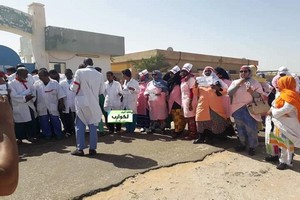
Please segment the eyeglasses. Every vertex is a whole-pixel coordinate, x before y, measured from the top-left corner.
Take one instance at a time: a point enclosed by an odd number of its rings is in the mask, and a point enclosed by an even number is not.
[[[158,74],[152,74],[152,76],[156,76]]]
[[[240,73],[246,73],[250,71],[247,70],[243,71],[245,70],[241,70]]]
[[[286,74],[282,73],[281,72],[280,77],[286,76]]]

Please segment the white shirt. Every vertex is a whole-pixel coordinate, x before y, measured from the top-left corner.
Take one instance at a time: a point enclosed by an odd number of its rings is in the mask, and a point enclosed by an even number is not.
[[[139,92],[140,91],[139,84],[135,79],[131,79],[129,82],[125,81],[123,85],[123,91],[121,92],[123,95],[123,99],[122,106],[125,110],[125,108],[128,110],[133,110],[133,113],[136,114],[137,114],[137,100]],[[135,89],[133,91],[128,89],[128,87],[131,87]]]
[[[39,80],[40,80],[38,74],[36,74],[32,76],[34,83]]]
[[[36,91],[37,95],[37,111],[39,116],[42,116],[47,115],[47,110],[48,110],[50,114],[55,116],[59,116],[58,105],[58,100],[66,96],[62,88],[57,81],[50,79],[50,80],[46,86],[42,81],[38,81],[34,83],[34,87]]]
[[[35,97],[35,91],[33,85],[28,82],[24,83],[24,84],[19,81],[15,79],[11,81],[10,81],[8,85],[10,90],[11,90],[10,94],[13,110],[13,114],[14,122],[19,123],[28,122],[32,120],[29,107],[34,111],[34,114],[36,118],[36,112],[34,104],[35,98],[27,102],[26,101],[25,96],[31,94]],[[26,87],[24,85],[25,83]]]
[[[103,75],[96,70],[92,66],[88,66],[82,69],[78,69],[75,74],[73,83],[70,89],[76,93],[75,100],[75,104],[76,114],[85,125],[95,124],[96,126],[101,121],[102,113],[99,103],[99,95],[104,93],[104,84]]]
[[[121,99],[120,101],[121,96],[119,94],[122,90],[121,84],[118,82],[113,80],[112,83],[109,83],[109,81],[106,81],[105,84],[105,90],[104,94],[105,96],[104,107],[105,111],[116,110],[121,109]]]
[[[65,112],[64,110],[63,113],[69,113],[69,110],[71,110],[71,112],[75,112],[75,99],[76,93],[70,90],[70,87],[73,82],[73,80],[72,79],[70,85],[67,79],[65,79],[59,83],[61,86],[63,90],[66,95],[66,97],[64,97]]]

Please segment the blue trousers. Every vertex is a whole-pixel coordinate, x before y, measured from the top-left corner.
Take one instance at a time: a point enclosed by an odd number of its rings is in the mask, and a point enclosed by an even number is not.
[[[59,118],[59,116],[55,116],[50,114],[46,114],[48,115],[39,116],[39,119],[40,127],[42,131],[43,137],[44,135],[46,139],[50,139],[52,135],[52,133],[53,131],[57,138],[61,138],[62,137],[61,122]]]
[[[133,122],[131,123],[125,123],[126,131],[126,132],[133,133],[135,131],[137,119],[137,114],[133,114]]]
[[[243,106],[243,107],[234,112],[232,115],[233,116],[235,121],[238,134],[240,142],[242,145],[246,145],[247,140],[250,148],[254,148],[257,147],[258,143],[258,135],[257,131],[258,131],[257,125],[257,121],[250,115],[248,110],[247,110],[246,106]]]
[[[81,120],[79,117],[76,117],[75,124],[76,139],[77,147],[78,150],[82,150],[86,148],[85,141],[85,134],[86,126]],[[98,149],[97,148],[97,142],[98,138],[97,131],[97,126],[94,125],[94,124],[90,124],[88,125],[89,129],[89,145],[90,143],[89,149],[94,150]]]

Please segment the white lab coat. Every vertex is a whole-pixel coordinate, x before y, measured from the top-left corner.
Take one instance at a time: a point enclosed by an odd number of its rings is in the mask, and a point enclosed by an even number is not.
[[[122,93],[123,97],[122,108],[125,109],[125,108],[128,110],[133,110],[133,113],[136,114],[137,114],[137,102],[139,91],[140,91],[139,84],[135,79],[131,79],[131,80],[127,82],[126,79],[123,85],[123,89],[121,93]],[[133,91],[128,89],[128,87],[131,87],[135,89]]]
[[[59,116],[58,105],[58,100],[65,97],[66,95],[61,87],[58,82],[51,79],[50,80],[46,86],[42,81],[38,81],[34,83],[34,87],[36,91],[37,95],[37,111],[39,116],[42,116],[47,115],[47,110],[48,110],[50,114],[55,116]]]
[[[36,74],[32,76],[34,82],[35,84],[35,82],[40,80],[38,74]]]
[[[28,82],[24,83],[27,87],[27,90],[26,88],[21,82],[15,79],[11,81],[10,81],[8,85],[10,90],[11,90],[10,94],[13,110],[13,114],[14,122],[18,123],[22,123],[31,121],[32,120],[29,107],[34,111],[34,116],[36,117],[37,115],[36,110],[34,105],[35,97],[31,100],[27,102],[26,101],[25,96],[31,94],[34,96],[36,96],[34,88],[32,84]]]
[[[75,99],[76,93],[70,90],[70,87],[73,82],[73,79],[70,84],[69,84],[67,79],[65,79],[59,83],[61,86],[66,95],[66,97],[64,97],[65,112],[64,110],[63,113],[69,113],[70,109],[72,111],[70,112],[75,112]]]
[[[74,81],[70,89],[76,93],[75,100],[75,104],[76,114],[85,125],[95,124],[96,126],[101,120],[102,116],[102,112],[99,103],[99,95],[104,93],[104,84],[103,75],[96,70],[92,66],[88,66],[85,68],[77,70],[74,77]]]
[[[118,82],[113,80],[112,84],[111,82],[110,84],[109,81],[106,81],[105,84],[105,89],[104,93],[105,97],[104,106],[104,110],[108,112],[108,111],[112,110],[116,110],[121,109],[121,97],[119,94],[122,90],[121,84]]]

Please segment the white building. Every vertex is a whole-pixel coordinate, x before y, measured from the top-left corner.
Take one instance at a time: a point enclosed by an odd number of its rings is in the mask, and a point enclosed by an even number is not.
[[[21,35],[21,52],[20,54],[24,59],[26,63],[35,63],[37,69],[42,68],[55,69],[62,73],[67,67],[75,71],[82,62],[85,57],[90,57],[94,60],[94,65],[102,68],[104,72],[111,70],[111,56],[117,56],[124,55],[125,50],[124,43],[124,37],[89,32],[63,28],[52,26],[46,26],[46,22],[44,5],[39,3],[33,3],[28,6],[28,13],[23,12],[15,9],[0,5],[0,30],[2,30]]]

